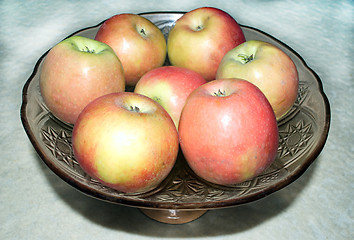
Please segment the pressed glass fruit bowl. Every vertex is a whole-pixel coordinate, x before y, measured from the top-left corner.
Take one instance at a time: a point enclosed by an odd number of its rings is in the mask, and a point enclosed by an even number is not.
[[[110,202],[140,208],[147,216],[162,222],[176,224],[188,222],[201,216],[206,210],[234,206],[251,202],[264,197],[286,186],[301,176],[320,153],[326,141],[330,123],[330,109],[328,100],[323,90],[321,81],[315,72],[311,70],[297,53],[285,44],[273,37],[257,29],[246,26],[241,26],[247,40],[259,40],[268,42],[277,46],[290,56],[296,65],[299,75],[299,89],[297,99],[293,107],[283,118],[278,121],[279,133],[279,144],[277,157],[273,164],[260,175],[250,180],[236,185],[226,186],[221,186],[209,183],[197,177],[188,166],[181,151],[172,171],[159,187],[149,192],[141,194],[128,194],[120,192],[105,186],[90,177],[81,169],[74,156],[71,142],[72,126],[64,123],[54,117],[45,105],[41,96],[39,86],[39,76],[46,53],[39,59],[32,74],[23,88],[23,101],[21,109],[21,119],[25,130],[30,140],[40,157],[53,172],[76,189],[92,197]],[[158,12],[141,14],[158,26],[166,37],[177,19],[182,16],[183,12]],[[93,38],[101,24],[80,30],[73,34]],[[165,65],[169,65],[168,58]]]

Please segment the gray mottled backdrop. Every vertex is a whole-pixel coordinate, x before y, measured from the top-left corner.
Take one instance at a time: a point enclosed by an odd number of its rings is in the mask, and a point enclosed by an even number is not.
[[[187,239],[208,237],[208,239],[350,239],[353,235],[353,189],[354,173],[353,124],[354,82],[353,75],[354,1],[199,1],[188,0],[112,1],[26,1],[2,0],[0,4],[0,171],[0,239],[153,239],[174,238]],[[21,96],[23,85],[30,76],[37,61],[43,53],[65,37],[77,30],[94,25],[116,14],[158,11],[188,11],[201,6],[212,6],[220,8],[231,14],[239,23],[261,29],[282,41],[298,52],[322,80],[324,89],[330,101],[332,114],[330,131],[326,145],[318,158],[302,177],[289,186],[259,201],[239,207],[209,211],[201,218],[188,224],[177,226],[162,224],[149,219],[137,209],[111,204],[90,198],[77,191],[51,172],[39,158],[24,132],[20,119]]]

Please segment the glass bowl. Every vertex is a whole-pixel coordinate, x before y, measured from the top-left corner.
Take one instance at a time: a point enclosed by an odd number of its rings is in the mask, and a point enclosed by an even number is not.
[[[195,175],[186,162],[180,150],[176,164],[171,172],[161,185],[152,191],[140,194],[128,194],[120,192],[105,186],[88,176],[80,167],[73,154],[71,139],[73,126],[65,123],[53,116],[44,103],[40,93],[39,84],[39,76],[46,53],[39,59],[32,74],[25,84],[23,90],[21,112],[21,118],[23,126],[33,146],[41,158],[52,171],[69,184],[83,193],[95,198],[113,203],[140,208],[145,214],[154,219],[165,223],[178,224],[191,221],[199,217],[207,210],[235,206],[255,201],[283,188],[301,176],[320,153],[327,139],[330,122],[330,108],[328,100],[323,90],[321,81],[315,72],[310,69],[300,55],[288,46],[275,38],[264,32],[248,26],[241,26],[247,40],[259,40],[268,42],[277,46],[290,56],[296,65],[299,75],[299,87],[297,99],[291,110],[282,118],[278,120],[279,134],[279,143],[277,157],[273,164],[260,175],[248,181],[229,186],[221,186],[209,183]],[[139,14],[151,21],[160,28],[166,38],[175,21],[182,16],[184,12],[154,12]],[[78,35],[93,38],[103,22],[97,25],[80,30],[71,35]],[[168,58],[165,65],[169,65]]]

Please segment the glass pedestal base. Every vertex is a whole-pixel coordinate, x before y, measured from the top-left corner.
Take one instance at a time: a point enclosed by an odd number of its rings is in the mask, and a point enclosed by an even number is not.
[[[170,224],[182,224],[190,222],[202,216],[207,210],[179,210],[169,209],[165,210],[144,209],[140,209],[144,214],[153,219],[160,222]]]

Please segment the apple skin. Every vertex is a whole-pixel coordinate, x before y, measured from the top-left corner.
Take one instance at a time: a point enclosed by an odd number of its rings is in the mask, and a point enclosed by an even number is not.
[[[262,92],[254,85],[244,80],[238,79],[219,79],[207,83],[199,87],[190,94],[183,109],[180,120],[179,129],[180,146],[187,162],[193,171],[200,177],[212,183],[223,185],[236,184],[250,179],[262,173],[266,168],[272,164],[276,157],[278,145],[278,131],[277,122],[271,106]]]
[[[176,66],[188,68],[199,73],[208,81],[214,80],[218,66],[222,58],[227,52],[245,41],[244,35],[240,27],[233,17],[227,13],[219,9],[210,7],[202,7],[186,13],[179,19],[169,33],[167,43],[168,57],[171,64]]]
[[[295,65],[289,56],[276,46],[266,42],[254,40],[250,40],[229,51],[223,58],[218,68],[216,76],[217,79],[228,78],[239,78],[244,79],[256,85],[265,95],[271,104],[278,120],[290,110],[294,103],[297,97],[299,80],[298,79],[298,73]],[[243,56],[250,56],[253,55],[253,60],[248,61],[244,61]]]
[[[166,177],[174,166],[179,148],[178,137],[177,131],[171,118],[161,105],[149,98],[139,94],[128,92],[122,92],[120,93],[114,93],[103,96],[93,101],[83,110],[74,126],[72,137],[74,156],[84,171],[93,178],[105,185],[122,192],[131,193],[146,192],[158,186]]]
[[[111,46],[121,61],[125,73],[126,85],[130,86],[134,86],[141,77],[145,73],[164,64],[167,53],[166,40],[160,29],[149,20],[139,15],[133,14],[118,14],[105,21],[96,34],[95,39]]]
[[[206,83],[206,80],[198,73],[186,68],[172,66],[164,66],[152,70],[147,73],[140,79],[135,87],[134,92],[147,96],[153,99],[163,106],[165,110],[169,113],[175,124],[176,128],[178,128],[180,115],[187,98],[192,91],[201,85]]]
[[[53,47],[47,55],[43,63],[40,74],[40,90],[44,101],[50,111],[58,118],[63,121],[71,124],[75,123],[79,114],[89,102],[100,96],[114,92],[120,92],[125,90],[125,80],[122,66],[120,61],[114,52],[108,45],[94,40],[79,36],[73,36],[62,41]]]

